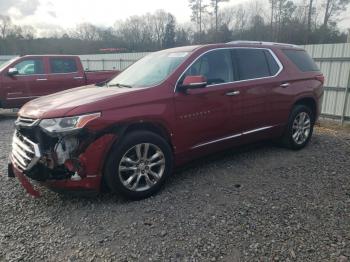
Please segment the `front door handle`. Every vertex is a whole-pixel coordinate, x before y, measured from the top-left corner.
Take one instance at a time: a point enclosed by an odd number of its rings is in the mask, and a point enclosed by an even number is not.
[[[79,79],[83,79],[83,77],[82,76],[79,76],[72,78],[78,80]]]
[[[240,91],[231,91],[225,94],[228,96],[236,96],[240,94]]]
[[[280,87],[285,88],[290,86],[290,83],[286,82],[288,83],[284,83],[280,85]]]
[[[36,81],[47,81],[47,79],[45,78],[38,78],[40,79],[36,79]]]

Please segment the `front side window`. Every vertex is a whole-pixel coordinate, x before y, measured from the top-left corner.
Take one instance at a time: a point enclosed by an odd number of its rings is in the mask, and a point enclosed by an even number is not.
[[[77,72],[77,67],[75,59],[71,58],[51,58],[50,60],[50,64],[51,72],[54,73],[72,73]]]
[[[209,53],[205,54],[198,59],[185,73],[180,80],[179,84],[181,84],[186,76],[196,76],[201,75],[206,77],[208,85],[218,84],[225,83],[233,82],[234,80],[232,63],[230,50],[226,49],[224,50],[220,50],[210,51]]]
[[[44,74],[44,72],[43,61],[40,59],[29,59],[27,60],[23,60],[15,65],[13,67],[17,69],[18,71],[18,75],[27,75],[40,74]]]
[[[254,79],[259,78],[271,76],[269,65],[267,61],[266,55],[264,49],[235,49],[234,51],[235,55],[235,59],[238,66],[239,79],[242,80]]]

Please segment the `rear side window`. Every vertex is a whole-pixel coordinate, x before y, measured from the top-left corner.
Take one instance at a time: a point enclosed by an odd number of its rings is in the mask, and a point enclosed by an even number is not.
[[[283,50],[284,54],[302,71],[304,72],[311,71],[319,71],[319,68],[305,50]]]
[[[54,73],[70,73],[77,72],[77,67],[75,59],[71,58],[51,58],[50,61],[51,72]]]
[[[238,69],[239,79],[242,80],[253,79],[271,76],[270,70],[266,55],[265,50],[261,49],[235,49],[234,51],[235,61],[236,65],[237,63]]]

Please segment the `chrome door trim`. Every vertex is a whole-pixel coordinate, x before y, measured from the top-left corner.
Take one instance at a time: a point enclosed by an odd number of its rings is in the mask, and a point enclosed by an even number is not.
[[[272,128],[274,126],[266,126],[264,127],[263,127],[247,131],[246,131],[241,134],[245,135],[261,131]]]
[[[273,126],[266,126],[259,128],[250,130],[240,133],[239,133],[225,137],[213,140],[203,143],[198,144],[191,147],[191,149],[195,149],[201,147],[215,143],[227,140],[238,137],[245,135],[251,134],[257,132],[263,131],[275,127]]]
[[[242,135],[242,133],[240,133],[226,137],[218,139],[203,143],[193,146],[191,149],[193,149],[204,146],[214,143],[230,139],[238,137]]]
[[[41,97],[39,96],[29,96],[25,97],[20,97],[8,98],[7,96],[6,100],[10,100],[23,99],[31,99]]]

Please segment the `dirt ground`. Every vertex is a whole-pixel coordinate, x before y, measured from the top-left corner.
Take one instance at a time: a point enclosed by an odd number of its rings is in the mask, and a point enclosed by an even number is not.
[[[0,115],[0,199],[0,261],[343,261],[349,261],[350,257],[350,129],[333,127],[322,123],[316,129],[310,144],[301,151],[291,151],[266,142],[234,149],[196,161],[173,175],[159,194],[142,201],[127,201],[110,194],[105,194],[95,197],[75,197],[59,194],[46,190],[41,198],[35,199],[28,196],[15,179],[6,178],[7,159],[10,152],[14,118],[12,112]]]

